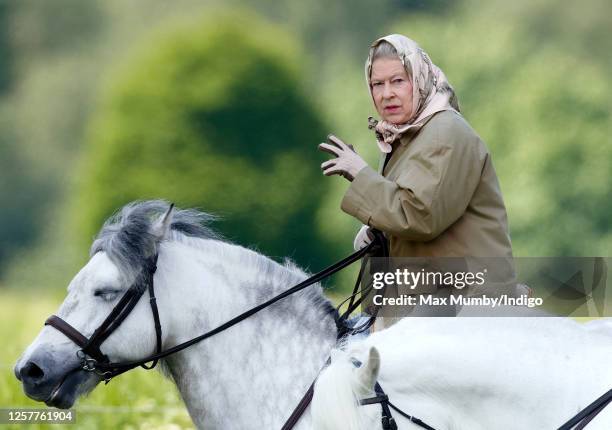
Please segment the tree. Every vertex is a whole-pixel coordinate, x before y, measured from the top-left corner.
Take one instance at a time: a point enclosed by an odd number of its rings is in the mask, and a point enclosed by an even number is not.
[[[34,176],[23,175],[24,170],[27,171],[27,164],[19,155],[16,149],[16,141],[10,134],[1,122],[0,127],[0,182],[0,198],[2,202],[2,209],[0,213],[0,239],[0,268],[3,269],[11,254],[31,244],[39,232],[41,226],[37,212],[33,209],[42,195],[50,190]]]
[[[316,145],[325,135],[325,126],[301,89],[300,62],[290,36],[259,21],[251,15],[233,12],[231,16],[220,15],[161,34],[153,50],[135,56],[133,61],[114,81],[90,127],[72,211],[74,224],[80,237],[89,239],[99,228],[102,221],[123,204],[135,199],[164,198],[184,207],[198,207],[224,217],[219,227],[226,236],[241,243],[258,246],[263,252],[273,256],[289,255],[302,264],[327,263],[328,243],[315,230],[314,213],[324,195],[325,183],[320,173]]]

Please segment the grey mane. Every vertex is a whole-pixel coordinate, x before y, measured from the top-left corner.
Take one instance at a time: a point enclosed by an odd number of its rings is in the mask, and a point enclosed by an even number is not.
[[[128,283],[132,283],[140,273],[147,260],[158,251],[158,239],[151,231],[152,224],[167,212],[170,203],[163,200],[151,200],[149,201],[135,201],[127,204],[105,221],[90,249],[90,257],[99,252],[105,252],[118,267]],[[244,263],[257,268],[257,272],[266,280],[266,288],[257,289],[258,296],[257,301],[262,302],[307,278],[309,275],[288,259],[281,264],[257,252],[244,252]],[[181,233],[171,235],[170,240],[178,240],[198,246],[184,237],[217,240],[229,243],[208,226],[217,217],[195,209],[181,209],[174,207],[170,231]],[[331,313],[334,309],[328,299],[323,295],[320,287],[310,287],[297,294],[295,298],[303,297],[309,304]]]
[[[151,230],[153,223],[166,213],[171,203],[161,200],[151,200],[149,201],[134,201],[126,205],[109,218],[105,222],[93,243],[90,250],[90,256],[102,251],[118,266],[123,274],[128,280],[132,281],[144,265],[146,260],[157,252],[158,240]],[[194,209],[181,209],[175,208],[170,229],[188,236],[204,239],[210,239],[221,240],[221,236],[207,226],[215,217],[211,215]]]

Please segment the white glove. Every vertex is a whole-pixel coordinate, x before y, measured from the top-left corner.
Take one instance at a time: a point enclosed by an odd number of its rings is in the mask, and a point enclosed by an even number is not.
[[[365,247],[371,243],[372,239],[368,234],[369,227],[367,225],[363,225],[357,234],[354,240],[354,250],[357,251]]]
[[[352,145],[348,145],[333,135],[328,135],[328,143],[321,143],[318,148],[322,151],[333,155],[336,157],[321,164],[321,168],[325,176],[336,175],[340,175],[352,182],[355,177],[367,164],[355,151]]]

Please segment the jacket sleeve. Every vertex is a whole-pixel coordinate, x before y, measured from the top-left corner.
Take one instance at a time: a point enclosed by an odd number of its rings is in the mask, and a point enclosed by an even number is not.
[[[488,155],[477,135],[468,132],[459,124],[438,123],[435,127],[425,127],[422,132],[428,131],[423,149],[398,160],[401,172],[396,181],[390,181],[369,167],[362,169],[351,184],[342,201],[341,207],[343,211],[357,218],[363,223],[400,238],[416,241],[429,241],[436,237],[462,216],[466,209],[479,182],[484,164]]]

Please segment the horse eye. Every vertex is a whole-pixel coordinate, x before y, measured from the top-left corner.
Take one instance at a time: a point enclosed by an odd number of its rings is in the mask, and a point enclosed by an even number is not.
[[[95,290],[94,295],[95,297],[99,297],[101,298],[105,301],[112,301],[118,297],[120,290],[106,289],[98,289],[100,290]]]

